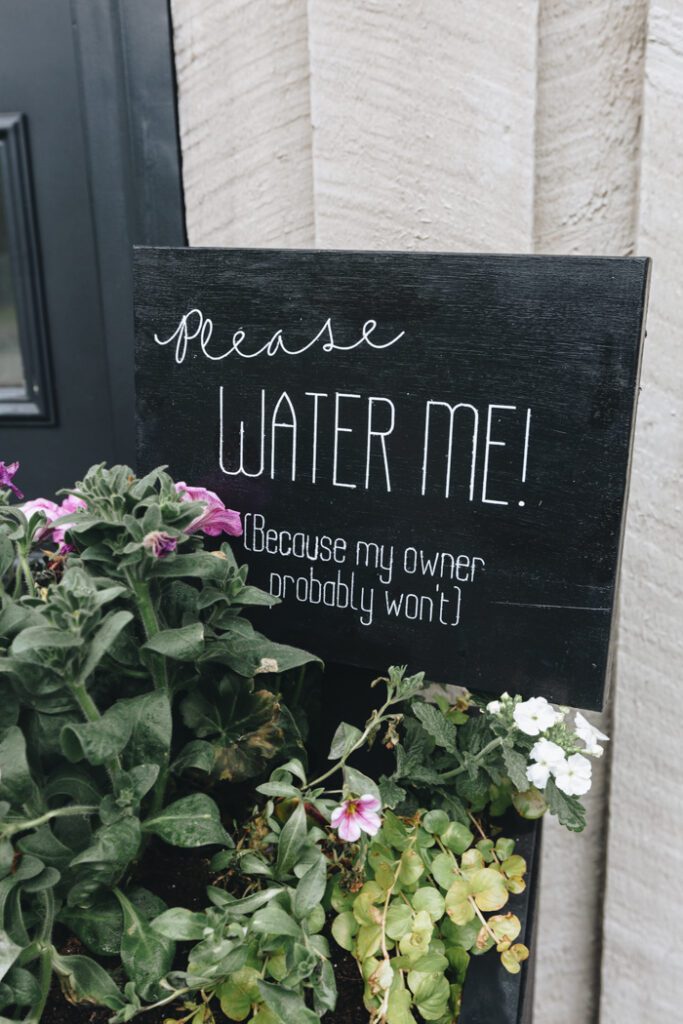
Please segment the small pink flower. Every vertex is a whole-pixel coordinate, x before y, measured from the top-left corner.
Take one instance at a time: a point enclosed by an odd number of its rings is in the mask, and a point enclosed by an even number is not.
[[[34,535],[35,542],[50,538],[52,531],[52,522],[61,515],[59,506],[54,502],[48,499],[41,498],[37,498],[24,503],[21,507],[21,510],[28,521],[37,512],[42,512],[46,520],[45,524],[37,528]]]
[[[175,488],[182,501],[202,502],[206,504],[206,510],[192,521],[184,531],[189,534],[201,531],[207,535],[216,537],[224,533],[233,536],[239,536],[243,533],[240,514],[232,509],[228,509],[216,493],[205,488],[188,486],[185,482],[176,482]]]
[[[59,517],[80,511],[87,510],[87,506],[84,500],[73,495],[68,495],[58,508],[58,513]],[[61,552],[74,551],[73,547],[65,542],[65,532],[74,524],[70,521],[62,524],[53,529],[53,540],[60,545]]]
[[[20,501],[24,498],[24,494],[19,490],[13,482],[13,478],[16,474],[20,466],[18,461],[8,464],[0,460],[0,487],[9,489],[15,496]]]
[[[177,547],[177,539],[165,532],[161,531],[150,531],[143,539],[143,545],[150,553],[154,558],[162,558],[175,551]]]
[[[376,797],[367,794],[357,798],[348,799],[333,811],[331,817],[331,825],[336,828],[341,839],[348,842],[356,842],[360,837],[362,831],[373,837],[379,830],[381,826],[381,818],[377,812],[381,809],[381,802]]]

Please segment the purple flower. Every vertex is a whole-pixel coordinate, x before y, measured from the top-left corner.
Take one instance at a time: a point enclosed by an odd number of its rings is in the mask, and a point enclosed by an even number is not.
[[[348,842],[356,842],[360,837],[362,831],[372,836],[376,835],[381,826],[381,819],[377,812],[381,809],[381,801],[371,795],[364,795],[358,798],[348,799],[333,811],[331,817],[331,825],[336,828],[341,839]]]
[[[86,510],[87,506],[84,500],[73,495],[68,495],[58,508],[58,515],[61,517],[70,513]],[[65,542],[65,531],[69,529],[74,523],[70,521],[61,524],[53,529],[53,540],[60,545],[60,552],[65,553],[75,550]]]
[[[8,464],[0,460],[0,487],[9,488],[18,500],[22,500],[25,496],[16,486],[13,482],[13,478],[21,465],[18,461]]]
[[[184,531],[189,534],[201,531],[207,535],[216,537],[224,533],[233,536],[239,536],[243,533],[240,514],[232,509],[228,509],[215,492],[202,487],[192,487],[183,482],[177,482],[174,486],[182,501],[203,502],[207,506],[204,512],[194,519]]]
[[[86,503],[80,498],[70,495],[59,505],[49,499],[39,498],[26,502],[20,508],[28,520],[35,512],[42,512],[46,519],[46,523],[37,529],[33,538],[35,542],[52,541],[59,545],[59,554],[67,554],[75,549],[65,542],[65,532],[74,524],[70,520],[53,527],[54,521],[66,515],[87,509]]]
[[[143,539],[143,545],[150,553],[154,558],[162,558],[174,552],[177,547],[177,539],[165,532],[161,531],[150,531]]]
[[[21,510],[28,521],[37,512],[41,512],[44,516],[46,520],[45,524],[36,529],[33,539],[37,542],[49,538],[52,533],[52,522],[61,515],[60,508],[56,503],[48,499],[41,498],[37,498],[24,503],[21,507]]]

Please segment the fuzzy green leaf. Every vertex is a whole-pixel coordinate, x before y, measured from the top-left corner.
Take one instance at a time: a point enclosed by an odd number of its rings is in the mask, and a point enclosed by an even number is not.
[[[115,894],[122,908],[124,923],[120,949],[123,966],[143,998],[154,999],[158,997],[159,983],[171,968],[176,944],[170,939],[154,930],[150,924],[120,890],[116,889]]]
[[[202,652],[204,645],[204,626],[200,621],[193,624],[175,629],[164,630],[157,633],[144,644],[143,648],[173,659],[184,662],[195,662]]]
[[[421,723],[423,727],[438,745],[452,754],[457,755],[458,751],[456,738],[457,729],[444,715],[436,705],[424,702],[416,702],[412,708],[413,713]]]
[[[54,971],[58,974],[63,991],[71,1002],[106,1006],[113,1010],[120,1010],[126,1005],[126,1001],[107,972],[98,964],[86,956],[78,955],[61,956],[53,952],[52,959]]]
[[[231,840],[221,825],[219,808],[210,797],[202,793],[196,793],[173,802],[154,817],[146,820],[142,825],[143,831],[157,835],[169,844],[185,848],[191,848],[207,845],[219,844],[223,845],[230,844]]]
[[[523,754],[510,747],[504,746],[502,750],[503,759],[507,773],[513,785],[518,791],[523,792],[529,789],[530,784],[526,774],[527,764],[527,759]]]
[[[307,839],[307,826],[305,809],[303,803],[299,803],[294,810],[282,829],[279,839],[276,863],[276,872],[280,878],[290,873],[297,861]]]
[[[585,828],[586,822],[586,812],[584,807],[577,797],[564,794],[557,786],[554,779],[550,778],[544,792],[550,813],[556,815],[560,823],[572,831],[579,832]]]

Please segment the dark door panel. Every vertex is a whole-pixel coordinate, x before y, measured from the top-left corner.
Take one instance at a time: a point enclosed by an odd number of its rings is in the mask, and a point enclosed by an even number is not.
[[[104,0],[0,0],[0,195],[3,201],[0,229],[0,459],[22,461],[19,482],[26,495],[49,494],[80,476],[92,462],[134,460],[132,297],[130,254],[132,243],[185,244],[178,152],[170,24],[167,0],[145,0],[145,4]],[[9,162],[20,134],[24,157],[23,168]]]

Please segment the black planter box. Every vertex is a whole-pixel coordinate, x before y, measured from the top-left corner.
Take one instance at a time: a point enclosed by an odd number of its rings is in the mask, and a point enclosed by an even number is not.
[[[524,857],[527,863],[527,886],[524,893],[511,897],[508,909],[518,916],[522,925],[522,931],[519,940],[529,947],[530,955],[519,974],[513,976],[503,968],[495,951],[489,951],[485,955],[471,958],[463,991],[462,1006],[458,1024],[532,1024],[533,985],[536,954],[534,943],[537,896],[540,876],[541,822],[526,821],[513,812],[501,819],[503,834],[516,840],[515,852]]]

